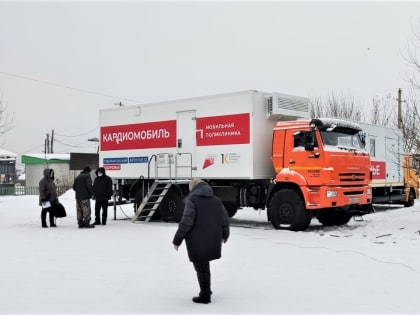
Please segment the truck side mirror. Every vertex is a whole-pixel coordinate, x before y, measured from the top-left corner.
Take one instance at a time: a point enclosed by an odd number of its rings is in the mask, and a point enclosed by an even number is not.
[[[305,151],[314,151],[315,142],[314,137],[314,135],[312,131],[309,131],[304,133],[305,145]]]
[[[359,134],[360,139],[362,144],[363,144],[364,148],[366,145],[366,132],[364,132],[360,131]]]

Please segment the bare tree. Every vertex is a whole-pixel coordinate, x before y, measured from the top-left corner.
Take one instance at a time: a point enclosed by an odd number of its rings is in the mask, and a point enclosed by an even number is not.
[[[416,23],[412,22],[412,27],[413,39],[408,44],[407,54],[404,58],[414,70],[413,74],[407,76],[411,86],[411,90],[404,100],[402,108],[402,129],[404,136],[404,147],[408,153],[420,154],[420,136],[419,132],[420,120],[420,114],[419,110],[420,100],[419,96],[420,88],[420,83],[418,78],[420,75],[420,62],[419,58],[420,42],[420,19]]]
[[[0,98],[0,139],[9,131],[14,127],[14,118],[13,114],[11,115],[7,112],[7,108],[4,104],[2,98]],[[0,141],[0,145],[4,145],[4,141],[2,141],[1,143]]]
[[[390,93],[384,97],[374,97],[372,101],[371,117],[370,118],[369,123],[376,125],[391,127],[397,127],[396,107],[397,102],[395,98],[394,99]]]
[[[408,44],[407,54],[404,58],[415,71],[415,72],[420,73],[420,63],[418,54],[420,49],[420,19],[416,24],[412,22],[412,28],[413,38]],[[415,73],[408,76],[408,80],[413,88],[420,91],[420,85]]]
[[[419,129],[420,123],[419,100],[412,91],[404,100],[402,106],[402,120],[401,127],[404,139],[404,151],[408,153],[416,154],[420,154],[420,136]]]
[[[353,120],[360,121],[362,116],[362,110],[360,105],[355,102],[354,96],[347,96],[343,94],[338,95],[331,92],[331,93],[324,98],[320,97],[316,97],[310,101],[310,117],[323,117],[340,118]]]

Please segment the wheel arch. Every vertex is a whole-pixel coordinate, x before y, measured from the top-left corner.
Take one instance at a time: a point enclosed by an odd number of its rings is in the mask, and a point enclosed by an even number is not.
[[[266,205],[267,209],[269,205],[273,196],[280,190],[286,189],[290,189],[294,191],[299,194],[305,205],[305,200],[304,195],[299,185],[295,183],[291,182],[278,182],[276,183],[270,187],[267,196]]]

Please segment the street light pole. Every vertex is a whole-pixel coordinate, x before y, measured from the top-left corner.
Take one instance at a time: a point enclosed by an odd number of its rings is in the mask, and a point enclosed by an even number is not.
[[[87,140],[91,142],[95,142],[99,143],[99,139],[96,137],[92,137],[94,138],[90,138]],[[97,145],[97,153],[99,153],[99,145]]]

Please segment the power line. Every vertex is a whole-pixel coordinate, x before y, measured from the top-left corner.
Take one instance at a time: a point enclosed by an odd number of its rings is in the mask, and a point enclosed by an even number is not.
[[[68,138],[75,137],[83,136],[92,132],[93,131],[98,129],[100,127],[96,127],[92,129],[83,133],[76,135],[64,135],[56,133],[54,133],[58,136],[65,137],[70,137]]]
[[[61,88],[77,91],[83,93],[91,94],[93,95],[97,95],[114,99],[124,100],[137,103],[141,103],[140,101],[122,97],[107,94],[91,91],[85,89],[77,88],[65,85],[52,82],[33,78],[7,72],[1,71],[0,70],[0,74],[17,78],[21,79],[35,82],[49,85]]]
[[[39,149],[44,147],[44,144],[39,144],[41,145],[38,145],[32,148],[27,150],[23,150],[23,152],[30,152],[36,149]]]
[[[69,147],[77,148],[88,147],[92,147],[97,145],[90,145],[92,144],[85,145],[81,145],[86,142],[88,141],[86,140],[85,140],[76,144],[71,144],[65,143],[57,139],[54,140],[62,145]]]

